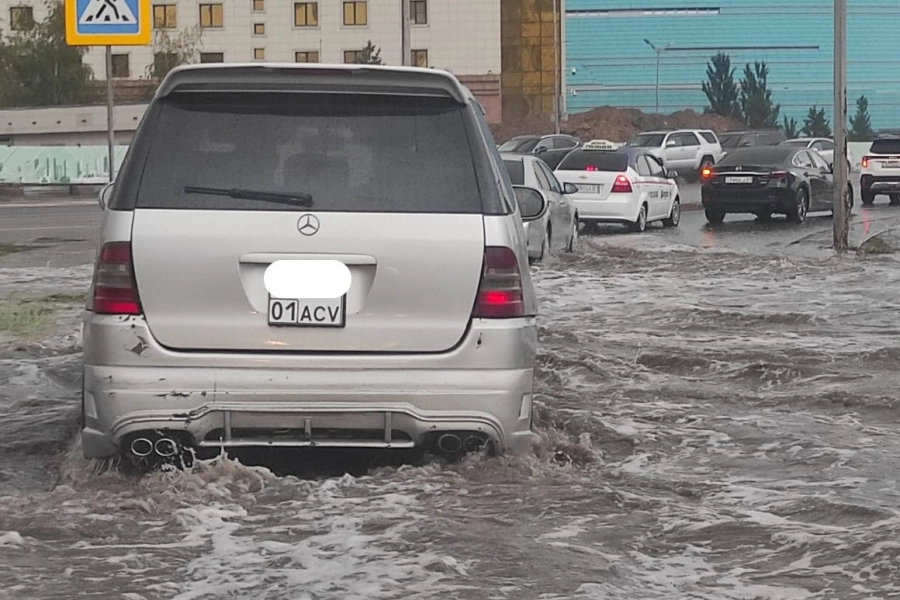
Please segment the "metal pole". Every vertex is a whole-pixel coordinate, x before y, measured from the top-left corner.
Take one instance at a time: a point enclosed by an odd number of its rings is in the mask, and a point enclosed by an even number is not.
[[[401,4],[401,50],[402,56],[401,65],[408,65],[417,66],[412,64],[410,33],[410,11],[409,0],[400,0]]]
[[[657,57],[656,72],[656,108],[655,113],[659,115],[659,102],[660,80],[660,70],[661,50],[656,49],[656,53]]]
[[[115,167],[114,156],[115,138],[114,115],[114,91],[112,71],[112,51],[111,46],[106,46],[106,68],[107,90],[107,108],[108,130],[108,149],[109,181],[113,182],[115,178]]]
[[[833,203],[833,242],[835,250],[841,252],[848,248],[849,211],[848,182],[849,178],[847,148],[847,112],[846,15],[846,0],[834,0],[834,108],[833,112],[835,149],[834,170],[835,185]]]
[[[557,2],[560,0],[551,0],[553,4],[553,21],[554,43],[554,99],[553,103],[554,115],[554,125],[556,134],[560,134],[560,92],[559,94],[560,71],[558,19]]]

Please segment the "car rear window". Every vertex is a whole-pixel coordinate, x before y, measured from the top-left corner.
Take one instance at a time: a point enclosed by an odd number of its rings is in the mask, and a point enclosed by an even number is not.
[[[714,133],[701,131],[700,134],[707,142],[713,144],[718,143],[718,139],[716,137]]]
[[[305,94],[274,92],[181,92],[161,101],[135,204],[136,208],[234,210],[294,210],[293,205],[203,193],[185,193],[185,188],[208,188],[312,196],[312,205],[298,205],[295,210],[374,212],[481,213],[483,208],[463,114],[464,108],[450,98],[349,94]]]
[[[524,179],[525,175],[524,166],[524,161],[520,161],[504,160],[504,164],[508,173],[510,180],[513,185],[524,185]]]
[[[719,137],[721,147],[724,149],[732,149],[737,148],[743,136],[742,134],[732,134],[730,135],[726,134]]]
[[[633,147],[661,147],[665,136],[664,134],[638,134],[629,140],[626,145]]]
[[[723,159],[717,163],[716,167],[724,167],[742,165],[765,166],[775,166],[782,165],[786,160],[788,156],[795,153],[796,149],[784,146],[760,146],[749,148],[742,148],[728,154]]]
[[[589,170],[594,171],[623,172],[627,169],[628,163],[628,155],[623,153],[613,151],[593,150],[575,150],[567,155],[558,166],[556,170],[582,171]]]
[[[882,139],[873,141],[873,142],[870,148],[870,152],[876,154],[889,154],[893,155],[900,154],[900,139]]]

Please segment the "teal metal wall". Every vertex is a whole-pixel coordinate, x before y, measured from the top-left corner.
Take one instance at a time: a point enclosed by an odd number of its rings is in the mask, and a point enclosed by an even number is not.
[[[708,104],[701,88],[708,59],[720,49],[730,55],[738,78],[746,62],[765,61],[769,66],[769,80],[775,101],[782,105],[782,114],[801,121],[811,105],[825,107],[830,119],[833,99],[833,0],[566,0],[567,103],[570,114],[605,105],[632,107],[651,112],[655,109],[656,53],[642,40],[646,38],[659,48],[671,44],[671,49],[661,54],[660,83],[660,112],[667,113],[686,108],[701,110]],[[853,115],[855,99],[864,93],[868,99],[874,128],[900,127],[900,0],[848,0],[848,112]]]
[[[43,146],[0,146],[0,184],[60,184],[95,183],[108,180],[108,146],[59,147]],[[114,156],[117,168],[121,164],[128,146],[116,146]]]

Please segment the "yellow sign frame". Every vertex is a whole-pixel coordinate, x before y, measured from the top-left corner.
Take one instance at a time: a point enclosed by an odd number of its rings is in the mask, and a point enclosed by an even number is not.
[[[112,34],[95,34],[79,33],[77,29],[77,0],[65,0],[66,43],[71,46],[145,46],[150,44],[152,36],[152,21],[151,0],[138,0],[138,32],[125,34],[118,33]]]

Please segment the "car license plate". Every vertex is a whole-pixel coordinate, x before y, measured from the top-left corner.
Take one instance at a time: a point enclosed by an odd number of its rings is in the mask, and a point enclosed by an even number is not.
[[[576,186],[580,192],[589,193],[600,193],[600,186],[598,185],[576,184]]]
[[[753,183],[753,176],[732,176],[725,178],[725,184],[746,184]]]
[[[900,168],[900,162],[896,161],[890,161],[888,162],[884,162],[883,164],[883,168],[893,169],[897,169]]]
[[[269,298],[268,313],[268,324],[274,326],[325,327],[333,327],[340,328],[345,326],[346,295],[335,299],[303,299],[305,300]]]

